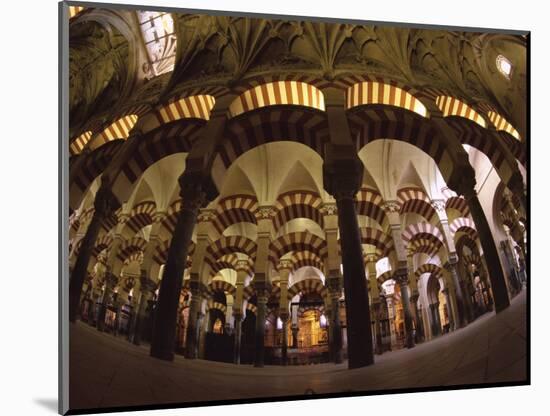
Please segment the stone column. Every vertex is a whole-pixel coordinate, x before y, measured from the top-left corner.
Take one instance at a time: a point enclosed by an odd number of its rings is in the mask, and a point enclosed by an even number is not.
[[[390,350],[396,349],[397,345],[397,340],[395,328],[395,312],[393,306],[393,300],[391,295],[386,295],[385,300],[387,305],[388,313],[388,318],[390,330]]]
[[[244,317],[243,310],[243,303],[244,283],[250,272],[250,266],[248,261],[242,259],[237,261],[236,269],[237,275],[235,297],[235,301],[233,305],[233,310],[235,322],[234,343],[234,364],[240,364],[241,341],[242,331],[242,321]]]
[[[439,335],[440,335],[442,331],[442,327],[441,322],[439,308],[440,304],[439,301],[438,301],[433,304],[433,307],[435,322],[437,333]]]
[[[329,343],[329,347],[331,359],[334,363],[338,364],[343,362],[342,346],[343,347],[342,331],[340,323],[339,310],[339,301],[342,292],[341,285],[341,280],[339,276],[334,276],[327,279],[327,286],[329,289],[330,302]]]
[[[234,364],[240,364],[241,337],[242,331],[242,325],[243,315],[242,311],[238,310],[234,310],[234,321],[235,325],[234,336],[234,349],[233,360]]]
[[[361,241],[356,211],[356,203],[355,196],[361,186],[363,170],[363,165],[359,159],[351,159],[349,160],[339,160],[327,165],[325,161],[323,176],[325,188],[336,199],[340,234],[347,324],[348,354],[348,365],[350,369],[371,365],[374,361],[370,312]]]
[[[196,359],[198,356],[198,347],[201,309],[202,299],[199,282],[192,281],[190,284],[190,288],[191,296],[189,310],[187,330],[186,340],[185,357],[189,359]]]
[[[375,321],[375,354],[382,354],[382,343],[380,325],[380,295],[378,287],[378,282],[376,278],[376,266],[377,256],[372,253],[366,256],[367,265],[368,273],[368,282],[371,295],[373,309]]]
[[[170,246],[162,280],[160,284],[159,295],[154,319],[153,334],[150,356],[171,362],[174,358],[174,353],[178,306],[189,245],[191,241],[193,230],[196,223],[199,209],[215,196],[216,192],[214,184],[210,182],[210,178],[198,173],[185,172],[180,178],[182,205],[177,221]]]
[[[298,349],[298,334],[299,328],[297,324],[293,323],[291,326],[291,328],[293,339],[292,348],[296,349],[297,347]]]
[[[415,346],[414,340],[411,309],[410,302],[408,284],[408,272],[407,268],[400,268],[395,273],[394,278],[399,285],[401,293],[401,297],[403,308],[404,313],[405,333],[405,345],[407,348],[411,348]]]
[[[445,297],[446,303],[446,307],[449,319],[449,331],[451,331],[454,327],[454,318],[451,301],[451,298],[448,287],[442,290],[442,291]]]
[[[99,232],[102,222],[110,215],[111,215],[119,204],[116,198],[103,182],[96,194],[94,202],[94,212],[90,223],[82,240],[78,254],[71,276],[69,284],[69,318],[70,322],[75,322],[77,318],[79,311],[80,300],[82,292],[82,287],[85,280],[93,248]]]
[[[265,283],[261,282],[257,282],[255,286],[257,298],[257,310],[255,334],[255,344],[254,363],[254,367],[264,367],[264,362],[265,351],[264,347],[265,327],[266,313],[268,297],[268,292]]]
[[[287,327],[289,315],[288,296],[288,286],[289,276],[292,269],[292,261],[284,259],[279,261],[278,267],[280,278],[280,285],[279,316],[282,322],[282,336],[281,359],[281,365],[287,365],[288,359],[287,355],[288,343],[288,327]]]
[[[119,279],[109,271],[107,271],[105,277],[105,287],[99,309],[98,318],[96,326],[99,331],[104,331],[105,327],[105,321],[107,308],[108,304],[111,300],[113,293],[113,291]]]
[[[449,260],[444,266],[451,275],[453,284],[455,290],[458,313],[455,320],[455,329],[458,329],[467,325],[471,320],[466,298],[463,288],[463,284],[459,276],[457,269],[457,258],[456,253],[451,253],[449,256]]]
[[[157,287],[157,283],[148,278],[144,270],[142,272],[140,279],[140,298],[137,310],[135,316],[136,316],[133,331],[132,342],[136,345],[140,345],[147,317],[147,308],[154,295],[154,292]]]
[[[475,190],[475,173],[472,167],[468,165],[463,167],[455,166],[453,173],[453,177],[448,180],[449,187],[459,194],[464,196],[469,205],[470,211],[476,227],[488,268],[494,300],[495,310],[498,313],[505,309],[509,306],[509,299],[504,275],[497,250],[490,227]]]

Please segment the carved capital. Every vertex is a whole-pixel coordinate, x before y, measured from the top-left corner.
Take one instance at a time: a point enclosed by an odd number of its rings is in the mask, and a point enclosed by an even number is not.
[[[473,169],[470,164],[466,160],[462,165],[458,164],[454,166],[453,172],[451,176],[447,182],[450,189],[457,193],[459,195],[463,195],[466,200],[468,200],[476,196],[475,185],[476,185],[475,174]]]
[[[119,205],[119,202],[110,189],[102,185],[97,192],[94,201],[94,207],[95,211],[103,218],[109,216],[113,212],[114,212]]]
[[[325,163],[323,167],[323,179],[325,188],[337,201],[343,199],[353,199],[361,187],[364,167],[361,161],[357,158],[343,158],[329,163]],[[334,151],[338,153],[338,148],[335,147]]]
[[[201,173],[193,172],[185,172],[179,179],[180,189],[180,195],[182,198],[182,209],[198,213],[198,210],[203,207],[217,196],[218,192],[210,177]]]
[[[401,208],[399,202],[394,200],[389,200],[391,201],[385,201],[380,207],[387,213],[399,213]]]
[[[278,264],[278,270],[284,270],[282,269],[291,270],[293,269],[293,264],[291,260],[285,259],[281,259]]]
[[[271,206],[260,206],[255,213],[255,216],[257,220],[268,219],[266,220],[271,220],[276,216],[277,212],[275,208]]]
[[[239,260],[236,262],[235,269],[236,271],[247,272],[251,271],[250,270],[250,264],[248,260]]]
[[[378,259],[378,257],[376,254],[370,253],[364,256],[365,261],[367,264],[370,263],[376,263]]]
[[[333,203],[324,203],[320,209],[321,214],[326,215],[337,215],[337,205]]]
[[[401,268],[395,271],[393,278],[399,285],[403,286],[408,284],[408,269],[406,268]]]
[[[154,223],[159,223],[163,221],[166,217],[166,213],[165,212],[159,211],[160,212],[155,212],[152,217]]]
[[[215,210],[211,210],[201,209],[198,215],[197,220],[199,223],[204,222],[209,222],[213,221],[216,217],[217,215]]]
[[[439,213],[445,212],[445,201],[443,200],[438,199],[436,200],[432,200],[431,203],[432,207]]]

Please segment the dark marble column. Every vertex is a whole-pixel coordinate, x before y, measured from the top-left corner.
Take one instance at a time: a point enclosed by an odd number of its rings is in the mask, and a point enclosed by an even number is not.
[[[288,320],[289,316],[287,311],[286,313],[281,313],[280,318],[282,322],[282,336],[281,359],[281,365],[286,366],[288,362],[288,355],[287,351],[288,347]]]
[[[160,286],[154,321],[152,342],[150,353],[152,357],[170,361],[174,360],[174,351],[178,308],[188,250],[197,219],[199,208],[203,207],[213,196],[215,187],[202,174],[184,173],[180,178],[180,182],[182,202],[182,207],[179,213],[169,249],[168,256]]]
[[[365,276],[365,269],[363,261],[363,254],[355,205],[356,205],[355,196],[361,186],[363,170],[363,164],[357,159],[341,160],[331,165],[324,164],[324,184],[326,189],[336,199],[337,205],[342,257],[345,300],[346,309],[349,368],[356,368],[370,365],[374,363],[374,356],[368,293]]]
[[[69,284],[69,320],[74,323],[78,316],[83,284],[85,280],[93,248],[103,221],[105,219],[112,214],[118,205],[118,202],[112,193],[110,189],[102,185],[96,194],[94,202],[94,213],[81,243],[77,259],[71,274],[71,278]]]
[[[496,245],[493,238],[490,227],[475,190],[475,173],[470,165],[459,169],[455,167],[457,174],[453,172],[453,176],[449,181],[449,187],[465,198],[467,202],[479,236],[487,266],[493,292],[495,311],[498,313],[508,307],[510,303],[507,291],[504,274],[500,261]]]
[[[293,348],[295,349],[298,348],[298,335],[299,329],[297,325],[296,324],[292,324],[291,329],[293,338],[292,347]]]
[[[234,364],[240,364],[241,339],[242,329],[242,323],[243,315],[241,311],[234,311],[234,321],[235,325],[234,334],[234,351],[233,360]]]
[[[263,367],[264,365],[265,350],[264,346],[266,313],[268,296],[268,292],[265,286],[265,282],[261,282],[256,288],[257,300],[257,310],[255,334],[255,344],[254,363],[254,367]]]
[[[115,276],[108,270],[105,276],[105,287],[99,308],[98,317],[97,321],[96,326],[99,331],[104,331],[105,327],[105,321],[108,304],[111,300],[113,295],[113,291],[119,279]]]
[[[404,313],[405,335],[405,345],[407,348],[411,348],[415,346],[413,331],[413,320],[411,312],[408,284],[408,271],[405,267],[397,270],[395,274],[394,278],[399,285],[401,293],[401,299]]]
[[[447,313],[449,318],[449,332],[453,331],[454,325],[454,316],[452,312],[451,298],[448,287],[442,290],[442,291],[445,297]]]
[[[143,331],[147,317],[147,309],[149,302],[153,299],[154,291],[156,290],[157,284],[153,281],[147,278],[147,277],[142,271],[142,275],[140,279],[140,290],[141,294],[140,299],[135,316],[135,322],[133,326],[133,331],[132,342],[136,345],[140,345]]]
[[[203,299],[201,295],[201,291],[197,282],[192,281],[190,288],[191,295],[188,318],[186,340],[185,357],[189,359],[196,359],[198,356],[198,349],[200,326],[201,304]]]
[[[329,288],[331,306],[330,310],[329,337],[329,347],[331,359],[336,364],[343,362],[342,345],[342,331],[340,323],[339,310],[339,300],[341,296],[341,286],[339,278],[327,279],[327,285]]]

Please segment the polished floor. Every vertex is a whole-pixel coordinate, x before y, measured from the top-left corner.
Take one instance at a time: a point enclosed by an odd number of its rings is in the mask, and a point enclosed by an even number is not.
[[[517,381],[525,381],[527,376],[526,296],[525,291],[512,300],[511,306],[499,314],[486,314],[467,327],[419,345],[412,349],[389,352],[376,357],[375,365],[348,371],[346,363],[283,367],[267,366],[261,369],[200,360],[186,360],[179,355],[174,362],[166,362],[148,357],[148,348],[134,346],[123,339],[100,333],[85,324],[77,323],[71,327],[70,376],[70,407],[75,409],[253,398],[373,390]]]

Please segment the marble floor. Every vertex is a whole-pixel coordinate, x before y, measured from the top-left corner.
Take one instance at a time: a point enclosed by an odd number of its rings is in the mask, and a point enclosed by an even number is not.
[[[367,391],[500,382],[525,382],[527,378],[526,295],[525,290],[512,300],[511,306],[499,314],[490,313],[479,318],[467,327],[419,345],[414,348],[388,352],[376,357],[374,366],[351,370],[347,370],[347,363],[281,367],[269,366],[259,369],[246,365],[237,365],[199,360],[187,360],[178,355],[173,363],[150,358],[147,346],[137,347],[120,338],[98,332],[84,323],[71,325],[70,378],[70,408],[75,409],[143,405],[301,395],[308,394]]]

